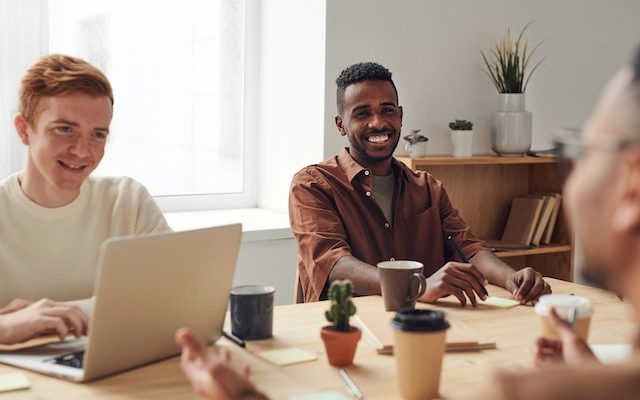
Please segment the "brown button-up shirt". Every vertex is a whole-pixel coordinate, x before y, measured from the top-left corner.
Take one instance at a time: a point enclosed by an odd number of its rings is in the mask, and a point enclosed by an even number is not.
[[[441,183],[425,171],[413,171],[397,160],[392,159],[392,168],[395,180],[393,200],[393,221],[387,221],[374,196],[371,186],[371,172],[357,163],[349,154],[348,149],[344,149],[340,154],[319,164],[308,166],[296,174],[292,181],[289,200],[290,223],[298,245],[298,269],[300,282],[306,302],[319,300],[325,288],[330,271],[340,258],[351,255],[362,261],[375,266],[378,262],[395,259],[415,260],[424,264],[424,272],[427,277],[443,266],[450,256],[444,245],[444,232],[451,233],[468,259],[479,251],[486,248],[486,244],[475,237],[451,203]]]

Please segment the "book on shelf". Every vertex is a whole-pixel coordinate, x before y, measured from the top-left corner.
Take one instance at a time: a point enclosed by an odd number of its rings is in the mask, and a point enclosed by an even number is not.
[[[525,196],[514,198],[511,207],[505,228],[500,240],[491,239],[486,241],[491,250],[495,252],[505,251],[524,250],[543,244],[550,244],[560,209],[561,195],[556,193],[533,193]]]
[[[540,245],[542,238],[544,232],[549,222],[552,212],[554,209],[556,200],[554,196],[543,194],[531,194],[526,197],[538,198],[543,200],[543,206],[540,213],[537,223],[535,225],[534,235],[530,244],[534,246]]]
[[[536,225],[545,200],[538,198],[517,197],[513,200],[506,226],[501,241],[524,245],[531,244],[535,231]]]
[[[548,223],[545,228],[541,242],[543,244],[550,244],[557,221],[560,209],[561,209],[561,204],[562,196],[556,192],[552,194],[555,199],[554,209],[553,209]]]

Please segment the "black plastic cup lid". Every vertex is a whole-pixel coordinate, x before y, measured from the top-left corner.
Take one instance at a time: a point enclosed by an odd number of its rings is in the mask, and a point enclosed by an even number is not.
[[[435,310],[423,309],[402,309],[396,313],[391,322],[392,327],[403,331],[418,332],[432,332],[445,330],[449,328],[449,325],[443,312]]]

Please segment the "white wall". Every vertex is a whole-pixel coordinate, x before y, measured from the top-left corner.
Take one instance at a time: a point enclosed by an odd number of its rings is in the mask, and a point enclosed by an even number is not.
[[[260,45],[259,68],[259,117],[258,126],[259,148],[258,207],[287,213],[289,184],[294,173],[305,166],[322,160],[322,140],[324,128],[325,4],[325,0],[261,0],[260,5],[260,20],[259,31]]]
[[[429,154],[444,154],[449,152],[448,120],[465,117],[475,123],[474,153],[490,153],[489,115],[496,107],[496,90],[479,68],[481,61],[479,49],[486,51],[502,37],[507,28],[518,31],[529,21],[534,21],[527,33],[532,44],[547,38],[537,54],[546,58],[532,78],[527,93],[527,109],[533,112],[533,149],[547,148],[557,126],[579,126],[589,113],[603,85],[616,69],[629,60],[633,50],[640,42],[640,0],[587,1],[583,0],[538,0],[534,1],[496,0],[471,1],[467,0],[327,0],[326,83],[324,156],[328,157],[337,153],[346,143],[346,139],[338,135],[333,122],[335,111],[335,79],[343,68],[353,63],[364,61],[377,61],[391,70],[399,92],[400,103],[404,106],[404,133],[413,128],[420,129],[430,138]]]
[[[293,303],[293,292],[296,273],[297,250],[294,238],[289,239],[267,240],[243,242],[240,248],[233,285],[260,284],[270,285],[276,288],[275,305],[289,304]]]

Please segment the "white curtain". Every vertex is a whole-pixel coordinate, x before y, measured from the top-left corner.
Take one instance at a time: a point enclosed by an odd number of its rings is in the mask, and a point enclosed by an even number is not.
[[[47,37],[48,26],[47,21],[47,0],[0,0],[0,181],[10,174],[23,168],[26,153],[15,132],[12,121],[18,107],[17,92],[20,78],[25,69],[30,65],[40,56],[46,53],[48,48]]]

